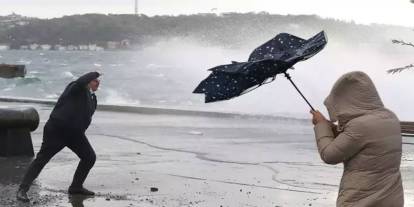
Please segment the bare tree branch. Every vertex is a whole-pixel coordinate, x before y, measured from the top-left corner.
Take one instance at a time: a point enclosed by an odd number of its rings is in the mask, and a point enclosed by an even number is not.
[[[393,38],[392,43],[397,44],[405,45],[414,47],[414,44],[409,42],[407,42],[400,40],[396,40],[394,39]]]
[[[405,65],[407,66],[392,69],[388,70],[387,69],[387,73],[392,74],[399,73],[405,70],[409,69],[414,68],[414,64],[409,64],[411,65]],[[392,43],[397,44],[398,44],[414,47],[414,44],[410,42],[406,42],[402,40],[398,40],[394,39],[393,38]],[[410,0],[411,3],[414,3],[414,0]]]
[[[387,73],[393,74],[402,72],[402,71],[412,68],[414,68],[414,64],[409,64],[411,65],[403,66],[405,67],[396,68],[388,70],[387,69]]]

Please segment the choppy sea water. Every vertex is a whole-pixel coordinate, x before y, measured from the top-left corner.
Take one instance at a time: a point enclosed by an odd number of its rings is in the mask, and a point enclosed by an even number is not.
[[[253,48],[249,46],[242,48],[227,48],[218,46],[204,45],[194,42],[180,39],[161,41],[141,49],[132,51],[26,51],[18,50],[0,51],[0,63],[15,64],[25,64],[28,72],[25,78],[7,79],[0,78],[0,96],[46,99],[57,99],[67,84],[87,72],[96,70],[103,73],[100,90],[96,93],[101,104],[142,106],[156,106],[189,109],[272,115],[294,116],[300,118],[310,118],[309,108],[292,86],[283,76],[277,76],[275,81],[258,88],[252,92],[230,100],[205,104],[203,94],[192,94],[195,87],[205,78],[209,75],[208,69],[218,65],[227,64],[231,61],[246,61]],[[412,70],[393,75],[387,74],[386,70],[395,67],[405,65],[412,62],[412,57],[405,50],[395,54],[383,49],[370,45],[354,48],[355,45],[342,46],[329,43],[326,48],[317,55],[308,60],[295,65],[295,70],[288,70],[297,85],[315,108],[327,114],[323,102],[335,81],[344,73],[357,70],[364,71],[373,79],[386,107],[395,112],[400,119],[409,121],[414,119],[414,112],[412,108],[413,96],[406,95],[404,91],[411,85],[414,74]]]
[[[87,72],[96,71],[103,73],[101,80],[101,86],[97,92],[98,102],[102,104],[137,106],[156,106],[170,108],[231,112],[239,113],[293,116],[303,118],[299,115],[270,112],[274,107],[267,108],[254,106],[255,103],[263,103],[263,98],[244,97],[244,104],[239,97],[229,101],[225,101],[209,104],[204,104],[204,95],[191,93],[195,87],[209,74],[208,69],[216,65],[225,63],[231,58],[242,59],[237,57],[241,52],[237,50],[210,48],[204,48],[188,46],[177,47],[177,44],[172,44],[171,48],[168,48],[169,44],[162,44],[140,50],[130,51],[38,51],[18,50],[0,51],[0,63],[13,64],[26,64],[27,74],[25,78],[5,79],[0,78],[0,97],[47,99],[56,100],[62,92],[67,84]],[[251,92],[250,96],[256,94]]]
[[[182,74],[180,66],[159,64],[155,58],[151,59],[140,55],[133,51],[77,52],[39,51],[2,51],[0,61],[9,64],[25,64],[27,69],[27,74],[25,78],[5,79],[0,79],[0,96],[23,97],[49,99],[57,99],[64,88],[69,82],[74,80],[83,74],[90,71],[98,71],[103,73],[101,87],[98,93],[101,103],[137,105],[141,104],[154,105],[189,105],[203,97],[192,96],[190,89],[194,86],[187,81],[183,81]]]

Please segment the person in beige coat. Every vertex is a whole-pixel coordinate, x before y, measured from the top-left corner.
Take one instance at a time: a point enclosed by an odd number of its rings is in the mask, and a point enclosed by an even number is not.
[[[345,74],[337,80],[324,103],[329,113],[330,122],[318,111],[312,111],[314,128],[317,146],[321,159],[328,164],[344,163],[344,169],[339,189],[336,206],[341,207],[404,207],[404,196],[400,170],[402,150],[402,140],[399,120],[393,112],[385,108],[373,83],[367,74],[358,71]]]

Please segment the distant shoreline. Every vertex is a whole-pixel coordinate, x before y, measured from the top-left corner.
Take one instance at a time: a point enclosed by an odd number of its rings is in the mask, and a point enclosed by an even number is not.
[[[91,50],[114,49],[132,49],[156,42],[161,39],[167,39],[173,37],[190,37],[197,41],[222,46],[237,46],[256,39],[267,39],[278,33],[286,32],[300,36],[308,36],[320,30],[325,30],[329,37],[345,44],[363,44],[367,43],[380,44],[389,43],[390,38],[402,36],[412,36],[412,29],[408,27],[392,25],[374,24],[367,25],[327,18],[323,18],[316,15],[283,15],[264,13],[225,13],[218,15],[213,13],[188,15],[169,16],[121,15],[88,14],[65,16],[59,18],[47,19],[29,18],[17,14],[6,16],[0,16],[0,47],[8,47],[12,49],[23,49],[43,47],[47,49],[66,50]]]

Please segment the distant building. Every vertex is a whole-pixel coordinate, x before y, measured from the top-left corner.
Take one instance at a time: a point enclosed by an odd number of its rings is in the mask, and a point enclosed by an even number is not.
[[[22,50],[28,50],[29,49],[29,45],[21,45],[20,48]]]
[[[30,46],[29,46],[31,50],[37,50],[39,46],[38,44],[34,43],[35,44],[30,44]]]
[[[80,45],[78,46],[79,50],[89,50],[89,46],[87,45]]]
[[[29,18],[18,15],[14,13],[11,14],[6,16],[3,16],[0,21],[0,26],[2,27],[9,28],[13,28],[17,26],[23,26],[29,24]]]
[[[41,46],[40,44],[40,48],[45,51],[47,51],[51,49],[51,45],[46,44],[42,44]]]
[[[96,49],[96,51],[104,51],[104,48],[99,46],[97,46]]]
[[[120,45],[120,43],[115,41],[108,41],[107,44],[107,48],[110,49],[118,49]]]
[[[20,15],[13,12],[12,13],[12,14],[6,16],[9,20],[14,21],[18,21],[22,19],[24,19],[24,17]]]
[[[67,50],[71,51],[78,50],[78,47],[74,45],[68,45],[67,48]]]
[[[59,44],[58,44],[54,46],[54,50],[61,51],[65,51],[66,49],[66,47]]]
[[[129,39],[125,39],[121,41],[120,44],[121,48],[127,49],[130,48],[131,44]]]
[[[96,49],[97,45],[95,44],[89,44],[88,46],[88,50],[92,51],[96,51]]]
[[[10,46],[5,44],[0,44],[0,51],[3,51],[11,49],[10,48]]]

